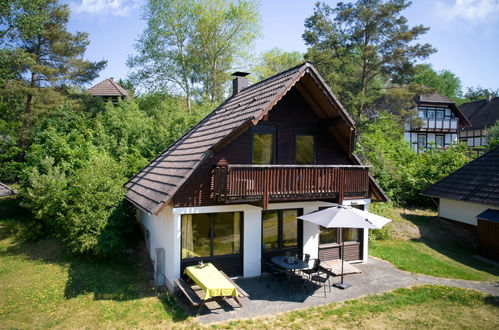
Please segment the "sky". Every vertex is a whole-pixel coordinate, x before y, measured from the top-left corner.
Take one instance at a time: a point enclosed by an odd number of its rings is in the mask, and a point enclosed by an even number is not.
[[[499,0],[413,0],[413,4],[402,13],[407,17],[409,26],[420,25],[430,27],[430,31],[419,38],[418,42],[431,44],[438,51],[422,62],[431,64],[435,70],[450,70],[461,79],[464,91],[471,86],[479,86],[486,88],[499,89]],[[90,44],[84,58],[94,61],[105,59],[109,62],[94,83],[110,77],[117,79],[126,77],[128,73],[126,62],[129,55],[134,53],[134,44],[144,29],[145,23],[141,18],[142,7],[146,0],[66,0],[71,9],[71,18],[68,27],[70,31],[80,31],[89,33]],[[260,0],[261,4],[260,8],[262,32],[262,37],[255,42],[253,53],[258,54],[276,47],[286,51],[307,51],[301,36],[304,30],[304,20],[312,14],[316,0]],[[339,1],[323,1],[333,6]]]

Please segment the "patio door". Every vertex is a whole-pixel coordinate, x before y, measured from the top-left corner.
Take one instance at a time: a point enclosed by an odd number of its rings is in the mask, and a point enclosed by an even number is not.
[[[273,256],[284,255],[293,255],[302,253],[303,221],[296,218],[302,214],[302,209],[285,209],[283,210],[267,210],[262,212],[262,260],[270,260]]]
[[[243,275],[243,253],[242,249],[243,225],[243,212],[222,212],[223,213],[187,214],[182,215],[181,232],[181,275],[185,267],[196,264],[201,260],[205,263],[209,262],[230,276],[238,276]]]

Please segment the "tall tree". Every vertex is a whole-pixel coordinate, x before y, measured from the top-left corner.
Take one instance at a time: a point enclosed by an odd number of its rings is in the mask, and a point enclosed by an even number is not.
[[[26,60],[20,64],[19,77],[24,80],[26,87],[26,101],[24,109],[26,113],[30,113],[36,89],[47,86],[60,86],[70,84],[82,85],[96,78],[99,71],[105,67],[107,61],[92,62],[86,61],[82,58],[88,44],[88,34],[81,32],[71,33],[67,31],[67,25],[70,13],[69,6],[58,4],[57,0],[38,0],[32,1],[19,0],[8,2],[2,6],[2,17],[0,21],[5,24],[5,28],[2,32],[0,44],[5,58],[13,63],[19,62],[19,58],[8,58],[8,54],[21,57]]]
[[[254,68],[255,76],[256,79],[261,80],[276,74],[287,69],[297,65],[304,61],[303,54],[297,51],[287,52],[282,50],[278,48],[274,48],[270,50],[261,54],[259,62]]]
[[[335,74],[325,78],[333,79],[328,81],[332,86],[343,85],[339,90],[342,101],[346,101],[357,117],[361,116],[371,101],[378,96],[383,83],[387,80],[394,83],[405,82],[407,76],[413,73],[415,59],[425,58],[435,51],[429,44],[421,44],[413,42],[421,35],[428,31],[427,27],[420,25],[410,28],[401,12],[412,3],[405,0],[359,0],[354,3],[347,3],[339,2],[334,9],[323,3],[317,3],[312,16],[306,19],[303,37],[309,48],[305,57],[320,66],[327,66],[338,71]],[[327,63],[319,64],[322,60]]]
[[[67,5],[61,5],[55,0],[14,0],[0,3],[0,97],[0,120],[6,120],[12,129],[8,140],[15,140],[21,151],[18,155],[18,160],[22,160],[26,148],[29,143],[29,130],[40,115],[55,108],[54,104],[60,104],[65,101],[60,92],[66,85],[81,85],[94,79],[100,70],[106,65],[106,61],[92,62],[82,59],[88,43],[88,34],[80,32],[73,33],[67,32],[67,25],[70,13]]]
[[[480,87],[472,87],[467,87],[467,91],[464,95],[465,100],[468,102],[470,101],[474,101],[486,99],[497,97],[499,96],[499,89],[494,90]]]
[[[453,73],[448,70],[443,70],[436,72],[430,65],[426,64],[416,65],[416,73],[412,81],[421,85],[435,89],[439,93],[457,101],[462,97],[462,87],[460,79]]]
[[[145,5],[143,18],[147,21],[147,27],[136,44],[138,55],[129,58],[128,65],[137,70],[131,75],[134,79],[144,81],[149,89],[166,88],[178,94],[184,94],[188,106],[194,95],[206,96],[212,101],[220,101],[223,97],[223,87],[238,60],[242,59],[258,34],[260,29],[258,7],[254,0],[236,0],[232,1],[214,0],[151,0]]]

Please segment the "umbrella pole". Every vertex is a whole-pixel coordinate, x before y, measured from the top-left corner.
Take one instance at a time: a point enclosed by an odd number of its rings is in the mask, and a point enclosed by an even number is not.
[[[342,267],[341,270],[341,282],[339,283],[335,283],[332,285],[343,290],[348,288],[352,285],[345,283],[344,282],[344,242],[342,233],[343,229],[343,228],[340,227],[340,236],[342,241],[341,252]]]

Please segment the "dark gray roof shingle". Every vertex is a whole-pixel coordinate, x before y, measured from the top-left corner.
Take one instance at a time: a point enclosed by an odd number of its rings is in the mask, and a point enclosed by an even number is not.
[[[471,123],[471,127],[466,128],[469,129],[481,129],[492,126],[495,122],[499,120],[499,97],[490,99],[490,101],[486,100],[481,100],[462,104],[459,108],[466,116]]]
[[[499,146],[498,146],[449,175],[422,192],[422,195],[434,197],[448,198],[448,199],[464,201],[486,205],[499,206]]]

